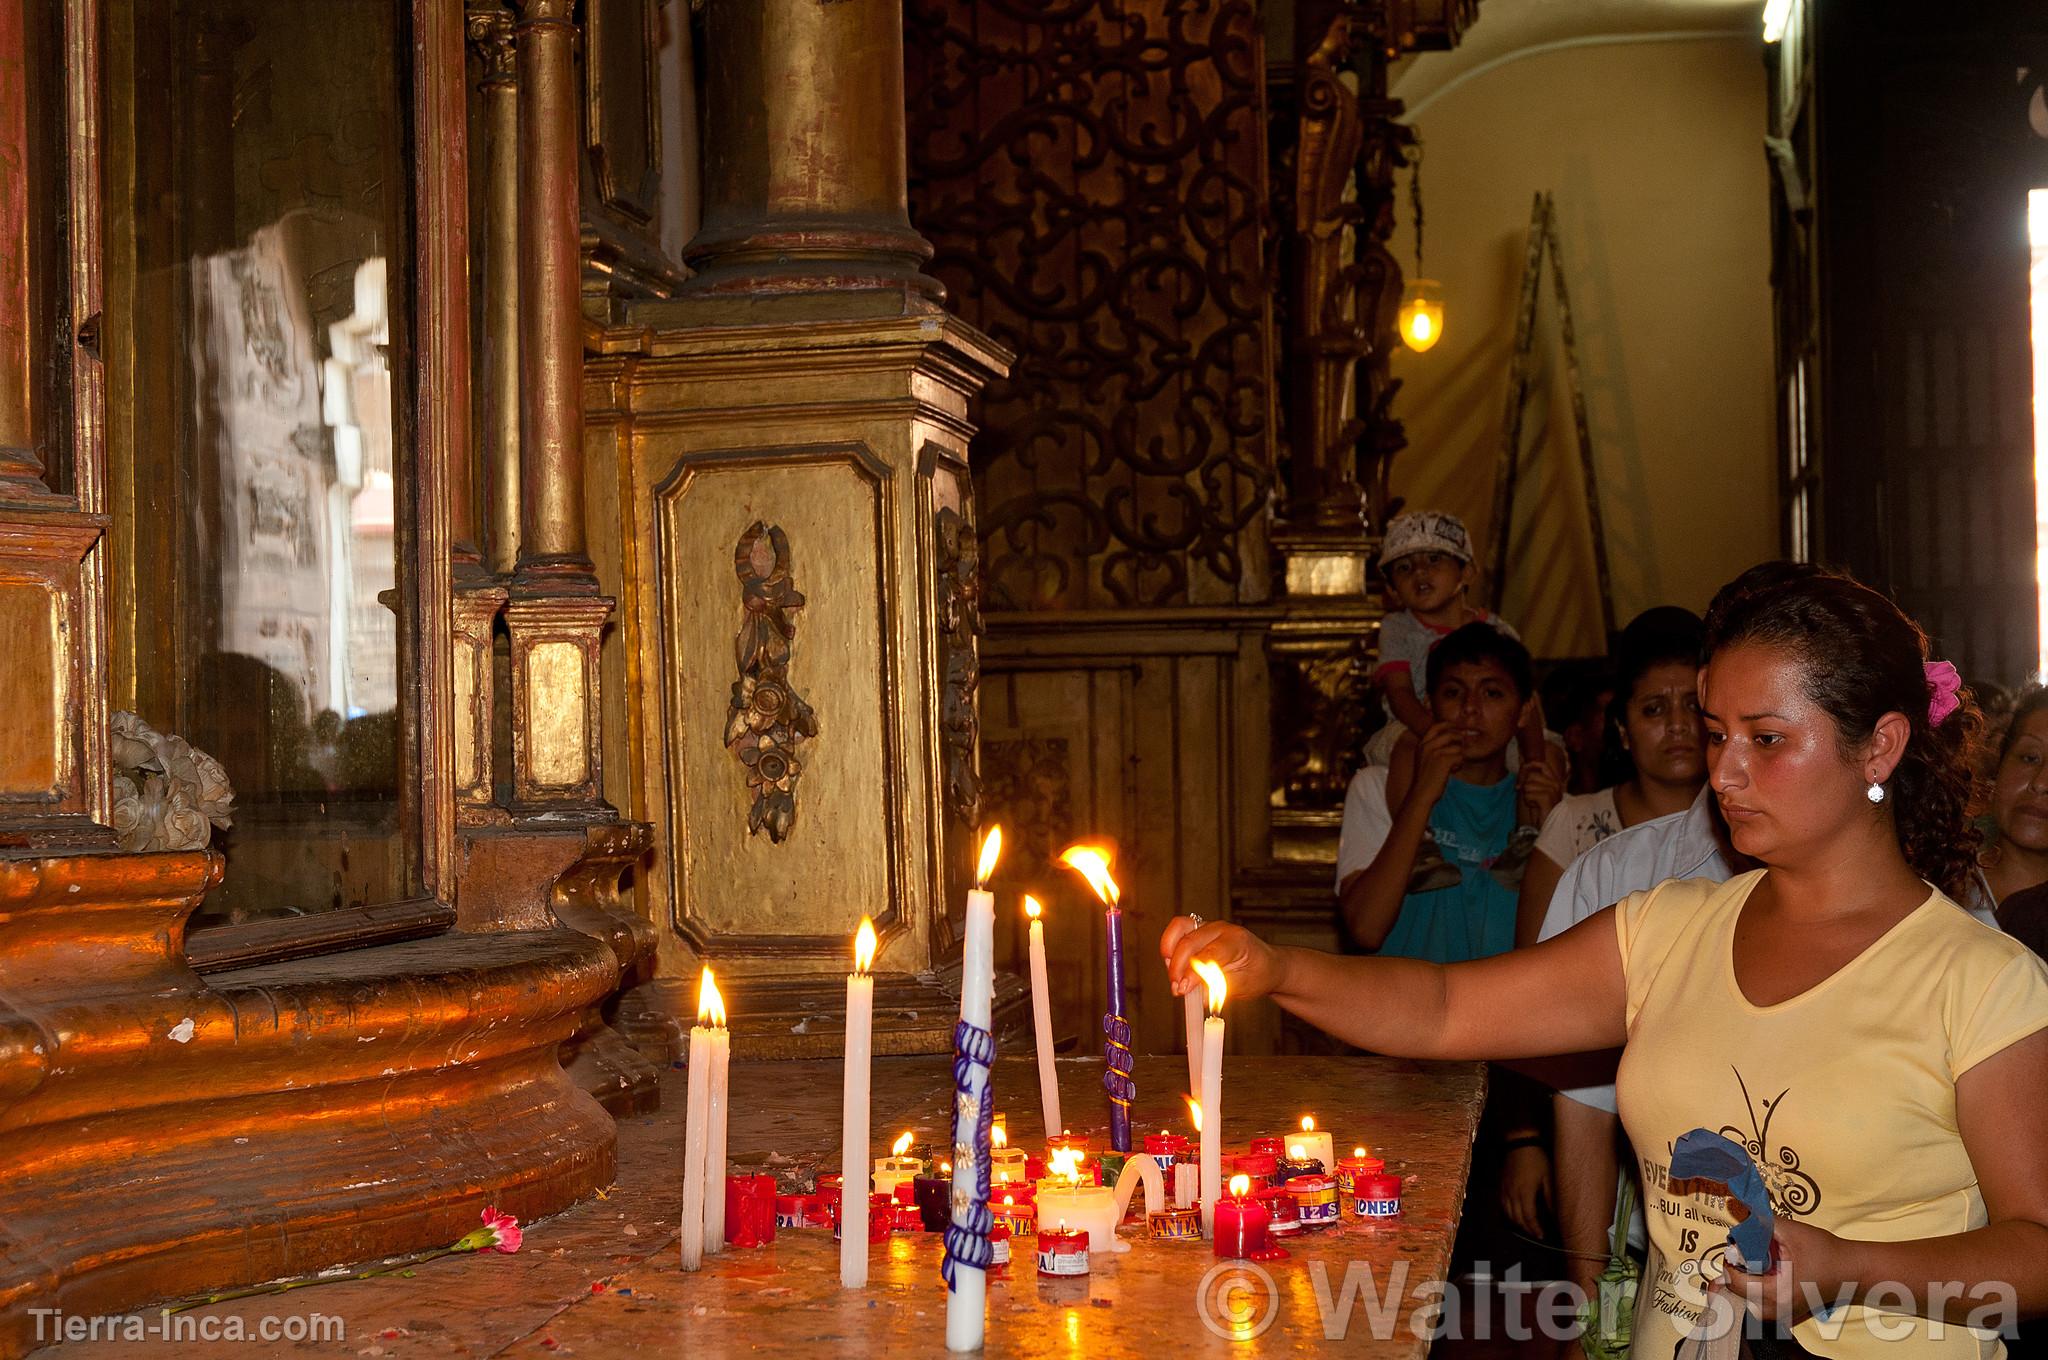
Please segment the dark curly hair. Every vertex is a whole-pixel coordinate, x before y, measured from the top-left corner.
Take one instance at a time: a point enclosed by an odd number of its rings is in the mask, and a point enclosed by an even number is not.
[[[1912,734],[1889,783],[1894,823],[1905,858],[1914,871],[1952,897],[1960,897],[1971,871],[1979,834],[1969,820],[1975,786],[1972,751],[1982,719],[1967,690],[1958,708],[1937,727],[1929,725],[1929,692],[1924,668],[1929,646],[1924,632],[1887,597],[1845,574],[1799,563],[1771,562],[1750,569],[1719,592],[1706,615],[1702,662],[1737,644],[1756,644],[1788,652],[1802,661],[1805,695],[1833,719],[1845,750],[1868,739],[1880,717],[1895,710],[1909,719]]]

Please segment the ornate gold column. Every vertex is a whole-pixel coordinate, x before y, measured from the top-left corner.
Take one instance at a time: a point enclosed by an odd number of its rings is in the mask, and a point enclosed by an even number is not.
[[[517,37],[520,216],[521,530],[517,567],[505,616],[511,644],[513,745],[512,811],[519,813],[614,815],[604,801],[599,741],[601,705],[597,642],[613,602],[601,595],[585,546],[583,478],[582,341],[578,109],[571,0],[521,0]]]
[[[696,275],[685,287],[688,292],[752,294],[898,288],[927,303],[943,299],[943,287],[919,270],[933,251],[910,225],[907,206],[902,6],[899,0],[820,3],[816,0],[710,0],[705,13],[705,69],[708,73],[704,140],[705,209],[701,229],[684,254]]]
[[[610,736],[615,764],[629,772],[633,815],[654,825],[657,854],[634,888],[659,934],[658,976],[628,999],[640,1031],[654,1014],[688,1017],[698,963],[709,959],[727,979],[737,1045],[759,1055],[836,1052],[841,1038],[810,1017],[837,1013],[853,932],[865,914],[879,930],[877,1052],[949,1049],[966,887],[976,829],[974,782],[975,635],[967,604],[978,589],[968,457],[970,398],[1009,367],[1009,354],[937,306],[938,285],[917,271],[930,252],[906,219],[901,0],[712,0],[707,13],[707,197],[703,230],[684,253],[701,272],[676,300],[630,302],[589,365],[593,471],[623,549],[617,569],[628,698]],[[998,1028],[1024,995],[1013,978],[997,981]]]

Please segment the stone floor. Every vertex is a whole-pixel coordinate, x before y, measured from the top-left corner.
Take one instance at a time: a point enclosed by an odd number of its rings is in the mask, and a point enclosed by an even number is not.
[[[866,1297],[838,1290],[836,1246],[827,1231],[783,1232],[771,1248],[717,1255],[694,1277],[677,1268],[683,1080],[673,1072],[662,1111],[621,1124],[618,1184],[604,1197],[529,1226],[519,1253],[453,1256],[373,1279],[332,1283],[194,1309],[172,1321],[205,1340],[78,1340],[36,1351],[39,1360],[166,1355],[487,1356],[678,1354],[704,1360],[751,1355],[945,1356],[937,1238],[902,1234],[876,1250]],[[1427,1348],[1407,1333],[1418,1288],[1445,1272],[1482,1084],[1476,1068],[1387,1059],[1232,1059],[1226,1074],[1226,1146],[1240,1146],[1251,1132],[1281,1132],[1308,1110],[1343,1143],[1370,1142],[1407,1181],[1398,1225],[1357,1223],[1292,1240],[1293,1258],[1273,1265],[1271,1330],[1237,1339],[1202,1325],[1200,1291],[1220,1289],[1206,1246],[1132,1241],[1127,1255],[1101,1258],[1088,1280],[1040,1280],[1029,1268],[991,1281],[988,1355],[1121,1356],[1157,1350],[1254,1357],[1314,1350],[1372,1357],[1421,1355]],[[738,1064],[734,1074],[731,1157],[800,1180],[837,1164],[839,1066],[833,1062]],[[887,1059],[876,1062],[876,1149],[902,1127],[942,1139],[952,1083],[942,1059]],[[1066,1122],[1100,1137],[1099,1061],[1060,1061]],[[1026,1060],[1003,1061],[997,1090],[1030,1093],[1006,1104],[1014,1142],[1037,1145],[1036,1081]],[[1357,1295],[1342,1321],[1331,1311],[1368,1264],[1378,1284],[1405,1269],[1405,1293],[1376,1327],[1371,1295]],[[1137,1128],[1184,1127],[1179,1100],[1185,1072],[1139,1095]],[[254,1340],[268,1318],[285,1339]],[[292,1339],[313,1326],[331,1329],[325,1339]],[[134,1325],[160,1326],[159,1315],[143,1311]],[[87,1326],[90,1319],[51,1319],[49,1325]],[[252,1344],[230,1344],[237,1326]],[[120,1320],[99,1320],[101,1338]]]

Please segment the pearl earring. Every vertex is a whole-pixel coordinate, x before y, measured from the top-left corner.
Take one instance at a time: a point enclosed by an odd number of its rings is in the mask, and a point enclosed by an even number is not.
[[[1874,805],[1882,804],[1886,797],[1886,792],[1882,784],[1874,781],[1867,787],[1866,796],[1870,803]]]

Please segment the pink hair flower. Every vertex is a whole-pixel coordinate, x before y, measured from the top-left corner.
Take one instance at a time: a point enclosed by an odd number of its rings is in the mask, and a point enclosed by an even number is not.
[[[1954,665],[1946,660],[1924,662],[1924,673],[1929,692],[1928,719],[1930,726],[1938,727],[1961,706],[1962,681]]]
[[[486,1206],[481,1215],[484,1226],[471,1232],[454,1244],[451,1251],[485,1251],[506,1254],[516,1253],[522,1245],[523,1231],[515,1217]]]

